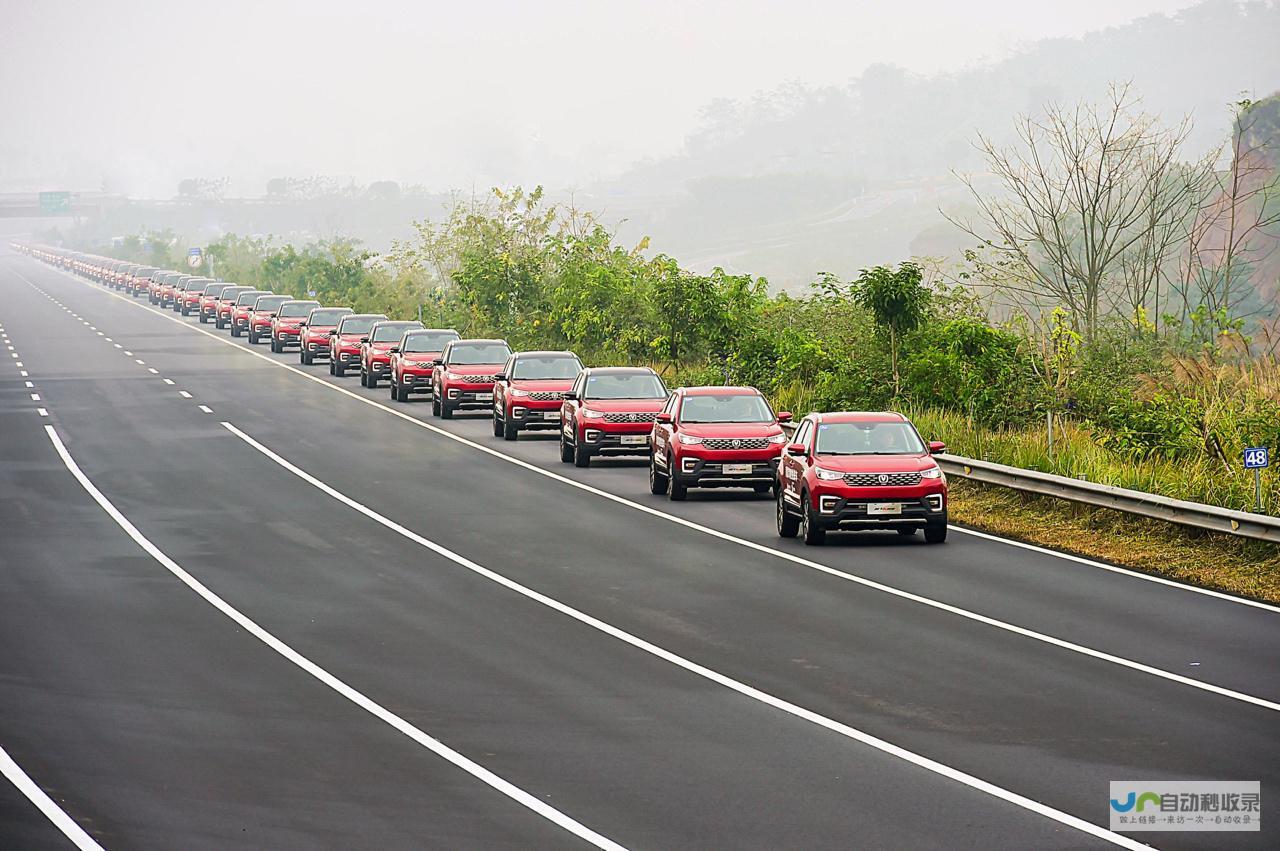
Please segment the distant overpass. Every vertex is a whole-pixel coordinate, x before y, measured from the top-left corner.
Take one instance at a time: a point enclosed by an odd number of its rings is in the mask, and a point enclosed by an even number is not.
[[[0,218],[100,218],[107,209],[119,207],[129,203],[125,196],[94,192],[52,191],[50,192],[0,193]]]

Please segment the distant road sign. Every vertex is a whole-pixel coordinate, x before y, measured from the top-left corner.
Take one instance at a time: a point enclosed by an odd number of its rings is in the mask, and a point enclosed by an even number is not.
[[[202,262],[202,248],[194,247],[188,249],[187,261],[189,266],[194,267],[200,266]]]
[[[1269,467],[1269,452],[1268,447],[1251,447],[1244,450],[1244,465],[1245,469],[1260,469]]]
[[[69,214],[71,210],[71,193],[66,191],[39,192],[39,203],[42,214],[49,215]]]

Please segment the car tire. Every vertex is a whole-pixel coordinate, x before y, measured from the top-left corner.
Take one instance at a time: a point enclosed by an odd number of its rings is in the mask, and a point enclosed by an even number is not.
[[[361,385],[367,387],[369,386],[368,381],[368,376],[362,366],[359,373],[360,383]]]
[[[676,468],[674,460],[668,455],[667,495],[670,501],[684,501],[687,496],[687,486],[684,482],[680,481],[678,476],[674,472]]]
[[[947,537],[948,525],[945,520],[940,522],[931,522],[926,524],[924,530],[924,536],[927,543],[932,544],[937,544],[944,543]]]
[[[440,417],[442,412],[439,397],[433,389],[432,400],[432,415],[436,417]]]
[[[665,494],[667,490],[667,476],[658,471],[656,464],[656,455],[651,452],[649,468],[649,478],[650,490],[652,494],[659,495]]]
[[[312,360],[310,354],[304,349],[300,349],[299,356],[300,354],[300,365],[308,366],[312,364]]]
[[[502,423],[502,435],[505,441],[517,441],[519,433],[519,427],[517,423],[510,421],[504,416]]]
[[[590,462],[592,455],[591,447],[581,443],[575,443],[573,450],[573,461],[575,466],[581,468],[589,468]]]
[[[825,530],[817,523],[808,493],[802,492],[801,496],[802,508],[802,514],[800,520],[800,533],[806,545],[822,545],[825,540]]]
[[[503,420],[499,417],[498,412],[494,410],[491,416],[491,422],[492,432],[494,437],[503,437]]]
[[[447,402],[442,402],[440,406],[440,416],[444,419],[453,419],[454,415],[454,407]]]
[[[800,519],[786,508],[785,500],[780,489],[776,498],[776,522],[778,536],[784,538],[795,538],[799,530]]]
[[[207,324],[209,318],[202,312],[198,318],[199,322],[202,324]]]
[[[560,455],[560,460],[564,463],[570,463],[574,461],[574,447],[566,442],[563,428],[560,433],[559,441]]]
[[[232,324],[230,331],[231,337],[240,337],[241,333],[240,329],[236,324]]]

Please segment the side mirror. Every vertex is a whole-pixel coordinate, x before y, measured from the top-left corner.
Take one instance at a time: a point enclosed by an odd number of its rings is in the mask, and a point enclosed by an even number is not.
[[[787,453],[795,457],[805,457],[808,455],[808,451],[804,444],[798,443],[792,443],[787,446]]]
[[[499,373],[495,373],[493,377],[495,382],[507,381],[507,374],[500,372]]]
[[[574,400],[578,399],[578,395],[575,391],[569,390],[571,391],[565,391],[562,395],[563,400]]]
[[[777,418],[778,422],[783,423],[792,421],[793,415],[791,412],[784,411],[777,414]]]
[[[445,361],[441,358],[435,358],[432,362],[434,366],[443,366]]]
[[[308,323],[305,321],[303,321],[299,323],[299,328],[304,328],[308,327]]]
[[[271,313],[270,316],[270,318],[277,318],[278,313]]]
[[[930,441],[928,444],[928,450],[930,454],[938,454],[945,453],[947,449],[946,444],[940,441]]]
[[[363,336],[359,339],[361,343],[368,343],[371,339],[367,336]]]
[[[336,329],[334,329],[329,331],[329,336],[337,336],[338,332]]]
[[[656,421],[660,423],[669,424],[673,423],[673,415],[669,412],[661,412],[657,414]]]
[[[399,353],[401,350],[399,346],[394,346],[389,349],[390,354],[391,353]]]

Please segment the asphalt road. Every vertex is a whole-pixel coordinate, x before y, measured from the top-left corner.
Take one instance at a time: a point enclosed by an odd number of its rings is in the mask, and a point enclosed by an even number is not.
[[[0,536],[0,747],[104,848],[478,847],[780,848],[1100,848],[1135,839],[1168,848],[1277,848],[1265,802],[1280,776],[1280,611],[955,530],[944,547],[867,533],[819,549],[775,538],[771,501],[712,493],[675,505],[648,494],[643,466],[618,461],[581,470],[559,463],[553,437],[494,440],[487,419],[432,420],[427,402],[399,406],[388,395],[246,343],[0,250]],[[1108,781],[1186,779],[1262,780],[1265,824],[1262,833],[1106,834]],[[13,785],[0,781],[0,848],[68,847],[69,842]],[[98,502],[67,466],[69,458],[101,496]]]

